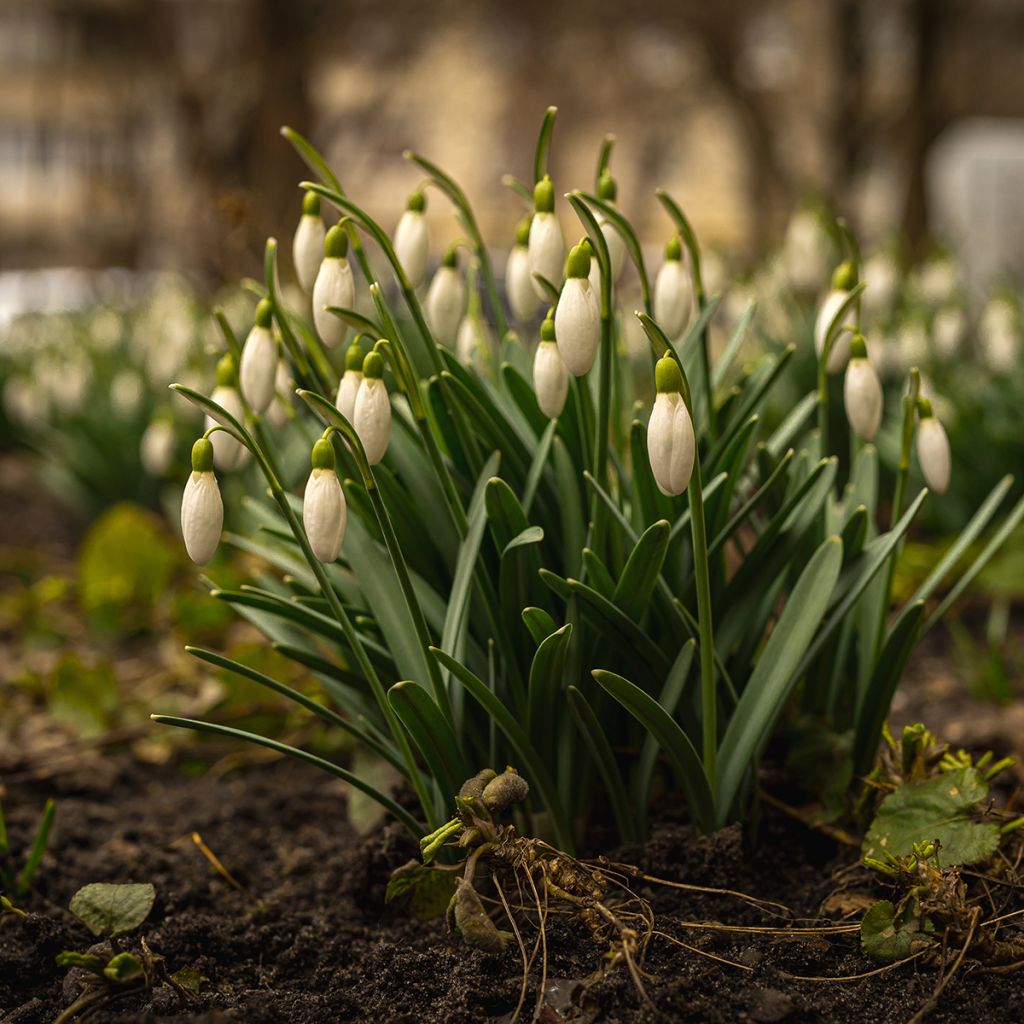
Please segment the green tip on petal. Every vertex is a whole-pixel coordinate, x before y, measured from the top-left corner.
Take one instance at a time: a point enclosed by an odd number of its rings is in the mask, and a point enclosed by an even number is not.
[[[918,412],[920,417],[922,420],[930,418],[934,415],[932,406],[930,400],[920,396],[917,401]]]
[[[532,216],[527,216],[520,221],[516,229],[516,246],[527,247],[529,240],[530,228],[532,220]]]
[[[231,353],[227,353],[218,361],[216,372],[216,385],[224,387],[235,387],[237,383],[237,366],[235,358]]]
[[[550,316],[541,323],[540,334],[541,341],[548,342],[553,342],[556,340],[554,320]]]
[[[453,245],[446,250],[442,258],[442,265],[451,268],[458,268],[458,254],[457,247]]]
[[[415,190],[408,198],[406,206],[407,210],[416,213],[423,213],[426,206],[426,198],[424,194],[421,190]]]
[[[602,173],[598,183],[598,197],[603,200],[610,202],[614,202],[617,197],[617,183],[615,179],[608,171]]]
[[[193,472],[210,472],[213,468],[214,449],[211,441],[206,438],[199,438],[194,443],[191,453],[191,463]]]
[[[534,190],[534,199],[535,211],[539,213],[552,213],[554,209],[555,196],[553,183],[548,175],[545,175],[543,179],[536,183]]]
[[[844,261],[835,270],[832,277],[832,287],[836,290],[849,291],[856,285],[857,281],[856,269],[851,261]]]
[[[327,232],[325,238],[325,256],[329,258],[343,258],[347,256],[349,242],[347,234],[344,228],[339,224],[331,227]]]
[[[850,344],[850,355],[851,359],[867,359],[867,352],[866,339],[859,331],[852,336]]]
[[[365,378],[370,379],[380,379],[383,377],[384,363],[382,356],[376,351],[371,351],[364,358],[362,369]]]
[[[669,353],[659,359],[655,369],[656,389],[659,394],[682,393],[683,381],[679,365]]]
[[[666,260],[671,261],[680,261],[682,257],[682,245],[678,235],[674,235],[670,237],[665,246],[664,255]]]
[[[346,353],[345,364],[345,370],[361,371],[365,356],[358,336],[349,347]]]
[[[319,216],[321,211],[321,201],[318,194],[311,192],[306,192],[303,198],[302,205],[302,209],[303,215]]]
[[[272,323],[272,318],[273,306],[269,299],[265,298],[260,300],[256,308],[255,315],[255,325],[262,328],[270,328]]]
[[[566,262],[566,278],[587,278],[590,271],[591,259],[589,242],[586,241],[575,246],[571,249]]]
[[[311,464],[313,470],[334,470],[336,463],[336,459],[333,445],[329,438],[321,437],[314,444],[311,454]]]

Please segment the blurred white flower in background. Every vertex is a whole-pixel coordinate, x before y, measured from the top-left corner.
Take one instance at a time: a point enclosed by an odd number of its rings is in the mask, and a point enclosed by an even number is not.
[[[110,401],[112,410],[119,418],[128,419],[135,415],[139,408],[143,398],[145,389],[143,380],[139,373],[132,369],[125,369],[117,372],[110,385]]]
[[[865,321],[874,322],[885,318],[892,312],[898,293],[900,282],[900,270],[894,258],[888,252],[877,252],[865,260],[861,268],[861,279],[866,286],[861,296],[861,305]]]
[[[954,298],[959,285],[959,277],[958,270],[952,260],[946,257],[939,257],[926,262],[917,269],[912,278],[913,291],[925,302],[933,306],[943,305]]]
[[[932,326],[932,336],[934,351],[939,358],[947,360],[957,355],[961,350],[967,327],[966,315],[962,309],[956,306],[945,306],[936,313]]]
[[[829,276],[831,257],[831,242],[819,216],[807,208],[801,208],[794,213],[789,222],[782,248],[781,260],[787,280],[795,291],[802,293],[813,293],[820,289]]]
[[[1002,297],[989,299],[981,315],[978,332],[982,355],[989,367],[996,372],[1007,372],[1016,366],[1020,348],[1020,331],[1014,307],[1010,301]]]

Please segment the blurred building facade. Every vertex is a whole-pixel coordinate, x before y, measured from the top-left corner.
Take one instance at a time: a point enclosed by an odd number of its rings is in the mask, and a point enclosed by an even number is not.
[[[189,268],[208,281],[251,272],[263,237],[290,232],[298,209],[297,182],[307,173],[276,131],[285,122],[306,133],[327,152],[347,188],[390,228],[418,177],[400,154],[408,146],[435,158],[464,184],[493,243],[505,244],[523,207],[499,182],[505,172],[528,178],[537,126],[548,103],[560,106],[551,166],[560,188],[590,185],[600,140],[610,130],[619,138],[613,166],[620,180],[620,201],[645,237],[655,241],[668,230],[649,194],[660,185],[679,197],[705,239],[754,256],[778,239],[793,205],[812,190],[852,219],[865,236],[881,239],[903,232],[922,250],[934,225],[956,231],[957,192],[979,187],[973,179],[939,174],[928,181],[929,156],[942,134],[966,117],[1024,118],[1024,0],[784,0],[768,5],[742,0],[655,0],[642,4],[584,0],[571,5],[407,0],[352,0],[0,0],[0,267],[112,264]],[[430,204],[440,237],[457,232],[442,199]],[[992,187],[1013,191],[1013,171]],[[990,230],[1005,230],[1006,219],[996,214]]]

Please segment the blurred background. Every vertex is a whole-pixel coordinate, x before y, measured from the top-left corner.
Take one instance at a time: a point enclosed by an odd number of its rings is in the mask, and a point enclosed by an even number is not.
[[[724,293],[719,337],[757,300],[756,343],[766,347],[797,341],[813,383],[812,320],[841,254],[833,218],[849,220],[864,254],[865,326],[894,411],[878,439],[883,461],[895,458],[899,395],[909,365],[919,365],[951,439],[955,467],[950,494],[933,504],[905,559],[908,588],[1002,475],[1022,468],[1021,280],[1024,261],[1024,0],[654,0],[648,3],[316,0],[0,0],[0,679],[0,745],[15,758],[83,736],[128,736],[141,756],[166,756],[143,719],[157,693],[180,690],[179,710],[199,716],[230,701],[249,714],[253,697],[184,658],[180,644],[212,637],[237,660],[271,656],[202,591],[176,537],[177,502],[199,420],[166,396],[172,379],[210,390],[219,336],[208,311],[220,304],[237,333],[249,329],[254,301],[237,283],[261,272],[264,239],[281,238],[281,279],[293,280],[289,251],[307,171],[278,130],[291,124],[322,150],[352,196],[391,231],[420,175],[401,155],[409,147],[435,159],[465,187],[501,268],[524,206],[501,176],[530,177],[537,128],[548,104],[559,106],[551,166],[559,192],[591,184],[601,139],[614,132],[619,203],[657,263],[670,227],[651,192],[668,189],[687,211],[705,247],[710,288]],[[1013,699],[1024,660],[1018,611],[1024,588],[1024,538],[1017,538],[958,611],[923,674],[955,708],[972,694],[989,701],[993,731],[1020,736],[1024,710]],[[436,250],[459,233],[450,207],[433,193],[427,213]],[[216,565],[219,581],[237,575],[237,552]]]

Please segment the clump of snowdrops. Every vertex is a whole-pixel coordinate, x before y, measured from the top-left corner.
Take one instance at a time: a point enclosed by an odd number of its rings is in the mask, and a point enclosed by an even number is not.
[[[779,727],[833,737],[840,756],[819,771],[843,781],[871,766],[893,693],[914,646],[987,562],[1024,510],[1017,504],[976,559],[956,573],[963,554],[994,520],[1006,490],[996,489],[908,602],[895,606],[891,581],[903,538],[930,493],[906,494],[910,462],[916,456],[931,491],[941,496],[954,472],[942,426],[910,370],[900,408],[900,451],[894,494],[880,494],[876,448],[883,396],[859,313],[864,286],[853,247],[838,268],[817,331],[818,383],[770,430],[761,414],[790,369],[794,346],[745,364],[739,360],[755,308],[745,310],[723,351],[713,358],[708,334],[720,301],[705,291],[700,244],[680,206],[664,191],[655,195],[666,216],[664,257],[654,275],[617,194],[610,137],[601,146],[593,190],[556,188],[547,166],[556,111],[543,118],[530,185],[507,178],[525,206],[501,284],[467,196],[440,167],[416,153],[405,154],[424,174],[391,233],[353,201],[318,153],[290,128],[282,131],[319,180],[307,182],[292,260],[311,305],[298,313],[278,293],[278,244],[269,240],[254,323],[243,340],[219,317],[227,347],[211,393],[173,385],[208,415],[208,430],[195,444],[181,512],[185,543],[197,563],[212,557],[224,520],[218,478],[251,459],[263,474],[268,494],[247,499],[259,532],[229,540],[273,566],[252,585],[212,593],[258,625],[278,651],[308,668],[330,704],[213,652],[193,648],[194,655],[284,694],[354,736],[406,780],[418,802],[411,810],[350,770],[274,740],[213,723],[158,716],[158,721],[250,740],[317,764],[375,799],[419,837],[444,829],[461,785],[483,766],[513,764],[528,783],[519,825],[571,854],[587,821],[607,820],[626,841],[645,836],[652,795],[676,787],[701,831],[746,817],[758,796],[758,763]],[[282,460],[282,435],[311,427],[309,461],[301,467]],[[434,238],[425,218],[427,202],[449,204],[456,221],[444,239]],[[646,350],[631,354],[625,342],[630,319],[642,327]],[[289,405],[289,426],[273,427],[265,416],[276,401]],[[847,415],[840,435],[828,410],[838,403]]]

